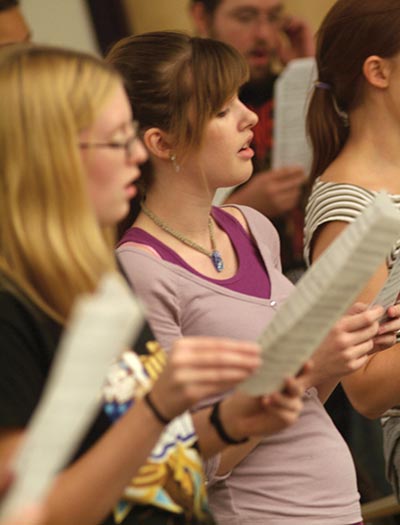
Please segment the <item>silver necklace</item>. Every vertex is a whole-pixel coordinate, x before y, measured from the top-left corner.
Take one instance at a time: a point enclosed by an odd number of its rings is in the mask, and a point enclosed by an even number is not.
[[[210,215],[208,219],[208,227],[212,249],[213,250],[209,250],[192,241],[179,232],[173,229],[169,226],[160,218],[145,206],[144,202],[141,202],[141,208],[144,214],[150,218],[153,222],[163,230],[184,244],[206,255],[210,258],[215,269],[220,273],[224,269],[224,265],[222,257],[216,247],[213,222]]]

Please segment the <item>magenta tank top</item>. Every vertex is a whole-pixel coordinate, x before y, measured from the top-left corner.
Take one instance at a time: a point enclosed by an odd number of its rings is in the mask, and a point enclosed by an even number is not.
[[[132,242],[147,245],[156,251],[162,259],[177,265],[210,282],[247,295],[266,299],[270,298],[271,289],[269,275],[258,249],[252,239],[239,222],[231,215],[220,208],[213,207],[211,212],[213,217],[221,229],[225,231],[229,237],[235,250],[238,262],[238,269],[235,275],[228,279],[223,280],[210,278],[198,272],[184,261],[177,253],[153,236],[140,228],[132,227],[125,232],[118,244],[120,246],[127,242]]]

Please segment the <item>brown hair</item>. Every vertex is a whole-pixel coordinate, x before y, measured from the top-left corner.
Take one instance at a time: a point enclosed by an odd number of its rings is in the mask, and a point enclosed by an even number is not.
[[[157,127],[170,134],[175,150],[181,154],[192,149],[198,148],[201,143],[205,125],[238,90],[248,77],[248,69],[244,60],[236,50],[222,42],[205,38],[194,37],[178,32],[166,31],[147,33],[122,39],[111,50],[106,59],[110,63],[118,70],[124,79],[128,95],[135,117],[139,122],[142,131],[153,127]]]
[[[317,48],[316,57],[319,81],[328,85],[329,89],[315,88],[309,106],[307,118],[307,127],[313,150],[313,160],[310,178],[310,182],[323,173],[330,163],[335,159],[342,149],[349,135],[349,130],[339,113],[353,111],[362,100],[365,79],[362,71],[365,60],[372,55],[377,55],[383,58],[390,58],[400,52],[400,0],[338,0],[329,11],[322,23],[317,35]]]

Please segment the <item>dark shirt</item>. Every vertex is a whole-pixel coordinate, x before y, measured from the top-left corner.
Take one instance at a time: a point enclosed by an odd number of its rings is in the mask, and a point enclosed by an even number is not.
[[[158,444],[158,455],[155,461],[153,454],[131,482],[129,488],[134,494],[132,498],[122,498],[114,510],[103,523],[109,525],[120,523],[124,525],[202,525],[214,523],[209,513],[200,458],[198,454],[197,439],[192,427],[181,425],[178,430],[186,430],[184,443],[171,429],[167,438],[162,434]],[[0,428],[22,428],[26,426],[40,399],[62,332],[62,327],[38,309],[25,297],[0,289],[0,413]],[[126,376],[130,381],[138,367],[143,367],[143,375],[153,382],[159,374],[165,362],[165,354],[156,342],[149,326],[145,325],[140,337],[135,343],[135,352],[127,351],[113,367],[108,377],[108,395],[103,394],[103,405],[72,461],[86,452],[110,427],[115,419],[125,412],[134,401],[135,389],[127,403],[120,403],[119,384],[109,385],[113,377],[121,377],[121,370],[126,371]],[[151,468],[154,474],[163,473],[152,481],[146,476]],[[172,424],[178,425],[181,418],[177,418]],[[134,367],[128,367],[133,361]]]

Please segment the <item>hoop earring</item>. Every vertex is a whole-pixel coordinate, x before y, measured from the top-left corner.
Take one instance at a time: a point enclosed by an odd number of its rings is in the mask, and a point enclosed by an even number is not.
[[[173,165],[175,172],[178,173],[180,172],[180,166],[177,161],[177,158],[175,153],[171,153],[170,155],[170,159]]]

